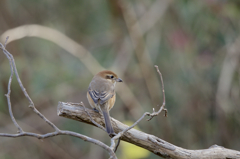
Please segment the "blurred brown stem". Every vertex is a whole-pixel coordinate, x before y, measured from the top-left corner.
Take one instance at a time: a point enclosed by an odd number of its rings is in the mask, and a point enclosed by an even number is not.
[[[120,8],[121,6],[123,16],[126,23],[131,40],[134,47],[135,51],[134,51],[138,60],[140,68],[146,84],[149,93],[153,103],[159,99],[157,98],[161,95],[157,91],[160,87],[157,81],[157,77],[156,76],[151,68],[151,66],[153,66],[147,47],[145,41],[143,37],[143,33],[140,27],[137,19],[132,7],[131,7],[127,1],[118,0],[120,1],[118,1]]]
[[[8,36],[12,37],[8,40],[8,44],[9,43],[13,41],[27,37],[36,37],[48,40],[54,43],[60,47],[66,50],[66,51],[79,59],[94,76],[97,72],[98,72],[105,69],[100,64],[89,51],[84,48],[84,47],[65,35],[58,31],[54,29],[47,27],[39,25],[25,25],[21,26],[11,29],[8,30],[3,33],[0,38],[0,41],[5,41],[6,36]],[[121,88],[117,89],[117,92],[124,103],[128,108],[132,116],[136,119],[138,118],[138,112],[133,112],[133,107],[137,107],[139,112],[142,112],[140,111],[142,107],[140,103],[136,98],[135,96],[129,88],[125,83],[121,83]],[[116,72],[121,71],[120,69]]]

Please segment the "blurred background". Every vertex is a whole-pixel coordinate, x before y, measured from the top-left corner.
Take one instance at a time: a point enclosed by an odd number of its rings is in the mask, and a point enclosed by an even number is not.
[[[145,0],[117,1],[105,0],[64,1],[0,0],[0,32],[2,44],[8,34],[10,38],[7,47],[8,51],[13,54],[21,80],[35,104],[37,109],[61,129],[74,131],[100,140],[109,145],[110,141],[108,135],[100,129],[72,120],[57,116],[57,109],[58,101],[71,102],[78,102],[82,101],[88,106],[86,95],[89,83],[95,73],[104,69],[110,69],[117,73],[125,82],[117,85],[117,100],[115,106],[110,112],[111,116],[120,121],[129,125],[135,121],[146,111],[151,112],[154,107],[157,111],[162,102],[161,84],[154,65],[158,65],[164,80],[166,96],[166,107],[168,111],[168,118],[164,117],[163,113],[149,121],[143,120],[139,123],[137,128],[144,132],[154,135],[177,146],[189,149],[204,149],[216,144],[231,149],[240,150],[240,105],[240,71],[239,67],[240,43],[240,2],[236,0],[229,1],[223,0],[204,0],[200,1],[182,0]],[[28,137],[14,138],[0,138],[0,159],[43,159],[54,159],[58,158],[77,159],[108,158],[108,154],[100,147],[70,136],[56,136],[56,137],[40,140]],[[14,77],[12,85],[11,101],[15,117],[24,130],[41,134],[53,131],[49,126],[28,108],[28,102]],[[8,80],[10,75],[10,69],[8,60],[1,50],[0,57],[0,132],[13,133],[17,131],[9,116],[6,97]],[[159,157],[134,145],[122,142],[116,155],[121,159],[149,158],[154,159]]]

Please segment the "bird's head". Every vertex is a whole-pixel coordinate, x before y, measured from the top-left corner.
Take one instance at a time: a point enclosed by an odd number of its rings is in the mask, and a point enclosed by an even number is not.
[[[100,76],[100,77],[105,79],[109,81],[110,82],[114,83],[115,84],[117,82],[122,82],[124,81],[120,78],[118,78],[118,77],[114,72],[107,70],[105,70],[100,72],[96,75]]]

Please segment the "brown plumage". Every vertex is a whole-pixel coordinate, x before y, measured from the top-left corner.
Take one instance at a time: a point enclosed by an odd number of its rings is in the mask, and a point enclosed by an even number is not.
[[[109,135],[114,134],[114,131],[111,124],[109,113],[110,110],[114,105],[116,98],[115,90],[114,90],[116,82],[122,82],[122,81],[114,72],[107,70],[99,72],[95,75],[89,85],[88,91],[87,94],[87,98],[92,108],[93,108],[103,114],[104,117],[106,130]]]

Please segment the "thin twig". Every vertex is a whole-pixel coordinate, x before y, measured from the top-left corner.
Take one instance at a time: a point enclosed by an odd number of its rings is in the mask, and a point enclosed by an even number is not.
[[[120,144],[121,137],[120,139],[119,137],[116,145],[113,151],[116,153],[117,150]]]
[[[165,111],[165,116],[167,116],[167,109],[163,108],[165,107],[165,95],[164,84],[161,72],[160,72],[158,67],[156,64],[155,67],[160,77],[162,88],[163,97],[163,101],[162,105],[158,111],[156,113],[154,107],[153,109],[153,113],[145,112],[135,123],[124,130],[120,132],[115,136],[111,139],[111,147],[113,150],[117,148],[116,147],[115,140],[119,139],[124,133],[128,131],[134,127],[146,116],[150,116],[151,117],[147,120],[149,121],[155,116],[156,116],[163,111]]]
[[[54,129],[57,131],[60,130],[51,122],[42,114],[37,110],[32,100],[28,94],[22,83],[17,70],[14,59],[12,55],[12,54],[9,53],[1,43],[0,42],[1,46],[1,47],[4,53],[7,57],[9,59],[10,67],[14,69],[10,71],[13,73],[15,73],[15,75],[19,84],[21,89],[25,96],[28,100],[30,104],[29,107],[32,108],[33,111],[39,116]]]
[[[103,70],[105,69],[91,53],[81,45],[75,41],[68,37],[62,33],[54,29],[39,25],[34,24],[30,25],[23,25],[6,31],[0,36],[0,40],[5,39],[6,36],[10,35],[11,39],[8,40],[9,43],[26,37],[35,37],[47,40],[54,43],[61,48],[65,50],[70,54],[74,56],[80,60],[93,75],[95,75],[98,71]],[[117,92],[124,103],[129,109],[133,110],[132,106],[133,107],[142,108],[142,107],[139,101],[138,101],[133,93],[129,87],[124,83],[123,84],[122,82],[121,87]],[[131,113],[134,111],[130,111],[131,115],[135,118],[137,119],[137,117],[136,113]],[[16,32],[20,32],[22,34],[16,34]]]
[[[146,115],[150,115],[152,113],[146,112],[135,122],[135,123],[124,130],[115,135],[111,140],[111,146],[110,147],[114,150],[115,150],[117,145],[115,144],[115,140],[119,139],[123,134],[131,129],[137,125]]]
[[[7,36],[4,44],[4,48],[6,48],[6,45],[9,38],[9,36]]]
[[[228,149],[221,147],[217,147],[205,149],[197,150],[190,150],[179,147],[165,141],[153,135],[145,133],[145,132],[134,129],[132,129],[125,133],[121,136],[121,140],[128,142],[135,145],[143,148],[154,153],[154,154],[164,158],[200,158],[211,158],[215,159],[224,158],[239,158],[240,156],[240,152],[238,151]],[[68,105],[68,103],[60,102],[59,101],[58,110],[58,115],[64,117],[82,122],[89,124],[90,120],[89,116],[85,112],[83,107],[75,107],[72,105]],[[116,132],[120,132],[128,128],[128,126],[115,119],[112,118],[114,130],[116,130]],[[86,108],[88,112],[92,115],[93,119],[99,123],[99,124],[103,125],[104,121],[101,117],[100,114],[94,113],[93,109],[88,109]]]
[[[83,102],[79,103],[83,106],[84,110],[88,115],[90,118],[91,122],[101,129],[105,131],[107,130],[102,126],[93,120],[92,117],[86,109],[84,103]]]
[[[85,106],[83,102],[81,102],[80,105],[82,105],[84,109],[84,110],[88,115],[89,116],[92,123],[96,125],[96,126],[100,128],[106,132],[106,129],[102,126],[93,120],[92,117],[88,111],[87,111]],[[114,152],[115,153],[116,152],[118,147],[120,144],[120,138],[119,136],[117,143],[115,147],[115,143],[114,141],[115,141],[116,140],[112,141],[113,142],[114,142],[114,147],[113,145],[114,148],[112,149]],[[115,132],[114,135],[117,135]],[[112,137],[112,134],[109,136]]]
[[[160,72],[158,67],[156,64],[155,67],[160,77],[162,87],[163,101],[162,105],[158,111],[156,113],[154,107],[153,109],[153,113],[148,115],[151,116],[148,120],[148,121],[152,119],[153,117],[159,115],[157,114],[161,113],[162,110],[165,111],[164,117],[165,116],[167,116],[167,109],[164,108],[166,103],[165,100],[165,91],[164,87],[163,78],[161,72]]]
[[[11,88],[11,84],[13,77],[14,72],[13,67],[11,63],[12,63],[12,61],[10,57],[7,53],[4,52],[4,53],[7,57],[8,58],[11,70],[11,74],[9,78],[8,87],[8,93],[6,94],[5,95],[7,99],[9,112],[11,118],[14,124],[17,127],[18,131],[16,132],[20,133],[23,132],[22,128],[20,127],[16,121],[12,111],[11,100],[10,101]],[[4,51],[5,47],[5,46],[0,43],[1,49],[3,49]],[[6,43],[8,38],[6,38],[6,40],[5,45]]]
[[[108,146],[100,141],[81,134],[69,131],[61,130],[57,127],[51,122],[42,114],[38,111],[34,105],[34,104],[23,85],[17,71],[16,65],[13,57],[5,48],[7,41],[7,37],[5,44],[0,43],[0,47],[3,51],[3,52],[6,56],[8,58],[11,70],[11,74],[9,79],[8,88],[8,92],[6,95],[8,102],[9,113],[12,120],[18,130],[18,134],[0,133],[1,138],[2,137],[11,137],[15,138],[17,137],[26,136],[35,137],[39,139],[43,139],[59,135],[68,135],[76,137],[82,139],[82,140],[90,142],[102,147],[103,148],[107,151],[112,159],[117,159],[117,158],[113,150]],[[28,100],[30,104],[29,107],[39,116],[47,123],[53,128],[55,129],[55,131],[50,133],[42,134],[33,133],[29,132],[24,132],[20,126],[18,125],[12,112],[11,101],[10,102],[11,84],[14,73],[23,92],[25,96]]]
[[[10,137],[15,138],[25,136],[34,137],[40,139],[45,139],[51,137],[53,137],[59,135],[67,135],[79,138],[85,141],[93,143],[99,146],[100,146],[107,151],[108,151],[109,155],[113,157],[114,159],[118,159],[117,158],[115,154],[110,148],[109,146],[105,144],[100,141],[89,137],[81,134],[70,131],[60,130],[50,133],[43,134],[39,134],[28,132],[23,132],[16,134],[0,133],[0,136],[3,137]]]

